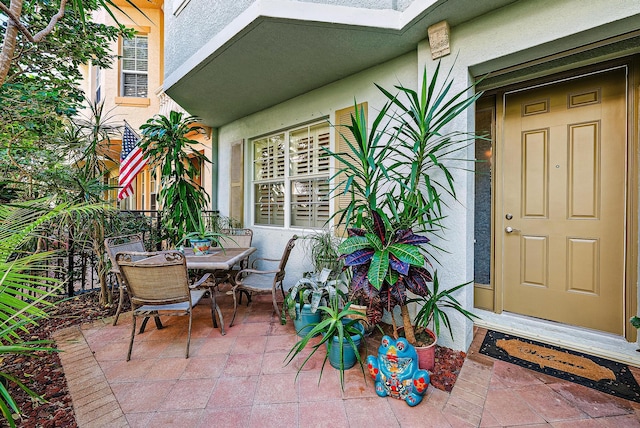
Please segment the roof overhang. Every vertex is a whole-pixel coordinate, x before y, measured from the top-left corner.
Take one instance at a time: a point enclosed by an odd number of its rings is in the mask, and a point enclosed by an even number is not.
[[[190,113],[201,118],[207,126],[218,127],[228,123],[415,50],[419,42],[427,38],[427,27],[445,19],[453,26],[515,1],[511,0],[416,0],[406,11],[378,10],[281,0],[257,0],[225,28],[206,43],[181,66],[165,78],[164,87],[167,94]]]

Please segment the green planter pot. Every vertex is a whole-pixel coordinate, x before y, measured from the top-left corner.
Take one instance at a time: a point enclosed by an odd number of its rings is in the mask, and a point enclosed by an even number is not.
[[[328,349],[328,355],[331,366],[337,369],[343,368],[345,370],[349,369],[355,365],[357,361],[356,355],[350,343],[345,339],[343,339],[343,364],[341,364],[340,349],[338,342],[338,338],[334,336],[330,352]],[[359,335],[352,335],[351,338],[356,345],[356,347],[359,347],[362,336],[358,334]],[[364,335],[365,330],[361,323],[359,322],[354,325]],[[343,324],[344,324],[352,320],[342,320]]]
[[[298,336],[303,337],[310,332],[314,325],[321,321],[321,314],[318,310],[314,313],[311,312],[311,304],[304,304],[300,312],[300,304],[296,303],[295,307],[296,311],[296,317],[293,321]]]

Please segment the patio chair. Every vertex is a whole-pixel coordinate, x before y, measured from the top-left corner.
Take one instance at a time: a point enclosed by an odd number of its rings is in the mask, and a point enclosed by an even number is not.
[[[188,358],[192,323],[192,309],[204,296],[207,290],[199,287],[209,278],[210,274],[205,274],[196,284],[190,285],[186,264],[185,256],[178,251],[168,251],[164,252],[119,252],[116,256],[116,261],[122,275],[128,286],[128,291],[132,306],[133,324],[127,360],[130,361],[135,333],[137,316],[147,318],[152,314],[189,316],[187,343],[185,357]],[[211,312],[214,320],[213,298]],[[140,332],[144,331],[144,322]]]
[[[119,293],[118,305],[113,323],[115,327],[119,318],[122,308],[125,294],[127,294],[127,288],[126,283],[123,279],[115,259],[117,252],[143,252],[145,251],[142,233],[127,235],[106,238],[104,242],[107,253],[111,262],[111,266],[110,273],[114,274],[118,285]],[[158,328],[163,328],[159,318],[155,316],[155,323]]]
[[[223,249],[236,248],[247,248],[251,247],[253,232],[251,229],[222,229],[220,233],[223,235],[218,239]],[[214,273],[216,284],[219,284],[229,280],[232,286],[236,273],[240,270],[248,268],[248,258],[242,261],[241,263],[226,271],[218,271]],[[239,299],[239,303],[242,303],[242,293]]]
[[[295,245],[298,236],[294,235],[288,242],[280,259],[260,258],[254,258],[251,269],[242,269],[236,274],[232,290],[234,301],[234,311],[230,326],[232,326],[236,316],[238,304],[237,294],[241,292],[246,292],[250,296],[253,294],[261,294],[272,293],[272,298],[273,306],[277,316],[280,317],[280,311],[276,299],[276,290],[279,288],[284,298],[283,282],[286,274],[285,268],[291,252]],[[256,269],[257,263],[262,262],[278,263],[277,269],[271,270],[260,270]]]

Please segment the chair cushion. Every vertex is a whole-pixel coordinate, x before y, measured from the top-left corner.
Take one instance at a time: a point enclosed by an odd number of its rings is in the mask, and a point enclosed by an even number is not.
[[[275,274],[250,274],[243,278],[241,284],[239,284],[240,288],[244,288],[250,290],[263,291],[272,289],[274,280]]]
[[[180,302],[180,303],[161,305],[144,305],[140,307],[135,312],[144,314],[149,312],[158,311],[168,311],[185,312],[189,310],[189,302]],[[193,307],[199,302],[207,291],[207,289],[196,289],[190,291],[192,303]]]

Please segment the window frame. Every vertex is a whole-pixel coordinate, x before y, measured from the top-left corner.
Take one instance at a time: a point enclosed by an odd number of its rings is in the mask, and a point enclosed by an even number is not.
[[[136,98],[149,98],[149,45],[150,39],[148,34],[144,33],[136,33],[133,37],[133,39],[121,39],[120,59],[119,63],[120,69],[120,83],[119,87],[120,97],[129,99]],[[132,58],[125,58],[125,44],[129,41],[133,40],[136,41],[134,47],[137,51],[137,39],[146,39],[146,61],[147,65],[145,71],[125,69],[124,61]],[[127,95],[125,88],[126,75],[133,75],[138,76],[142,75],[146,76],[146,92],[144,96],[137,95]],[[134,60],[136,65],[138,64],[138,57],[132,59]],[[136,81],[135,92],[137,93],[138,86]]]
[[[295,203],[292,192],[293,183],[326,180],[328,191],[324,203],[312,203],[313,218],[317,219],[318,205],[326,205],[327,219],[332,215],[330,190],[331,163],[328,157],[325,170],[320,170],[316,168],[322,150],[319,145],[319,138],[313,138],[314,146],[312,153],[316,154],[309,172],[302,174],[292,171],[295,165],[292,160],[292,135],[306,128],[308,133],[315,128],[324,128],[327,140],[326,148],[331,148],[333,143],[332,129],[327,117],[320,120],[304,123],[257,137],[248,139],[248,152],[250,167],[250,182],[248,186],[250,190],[250,217],[252,226],[279,229],[320,229],[325,227],[325,222],[305,225],[295,225],[293,217],[293,204]],[[269,223],[258,223],[258,218],[256,214],[258,194],[256,187],[261,184],[277,184],[283,182],[284,196],[282,207],[283,224]],[[278,170],[274,168],[273,175],[265,178],[257,178],[256,166],[259,160],[256,156],[256,144],[276,138],[282,134],[283,153],[284,157],[281,177]]]
[[[95,101],[96,103],[100,103],[102,100],[102,77],[103,73],[102,72],[102,68],[98,66],[94,66],[95,68],[95,89],[94,93]]]

